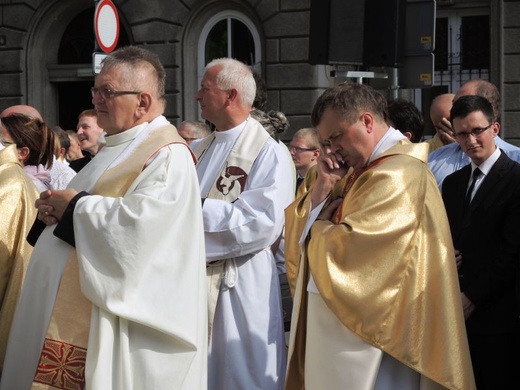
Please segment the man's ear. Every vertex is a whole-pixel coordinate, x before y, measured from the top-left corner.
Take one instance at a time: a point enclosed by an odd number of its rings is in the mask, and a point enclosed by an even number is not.
[[[237,90],[233,88],[233,89],[230,90],[228,94],[228,99],[233,100],[235,100],[237,98],[238,94]]]
[[[373,115],[369,112],[364,112],[360,117],[361,122],[362,122],[369,131],[370,133],[372,130],[374,122],[374,119]]]
[[[152,102],[152,97],[149,93],[145,92],[142,92],[139,96],[139,104],[138,108],[141,113],[143,114],[147,113],[150,109]]]
[[[496,122],[493,125],[493,131],[492,129],[494,136],[498,136],[499,132],[500,134],[500,130],[501,126],[500,123]]]
[[[18,159],[24,166],[25,161],[27,161],[30,155],[30,151],[28,147],[20,147],[22,148],[18,148]]]
[[[412,141],[412,133],[408,131],[404,132],[403,134],[408,140]]]

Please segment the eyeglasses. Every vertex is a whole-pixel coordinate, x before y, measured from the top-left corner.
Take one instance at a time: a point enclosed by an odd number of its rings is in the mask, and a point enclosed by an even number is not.
[[[304,148],[291,145],[290,144],[288,148],[290,152],[300,153],[306,151],[314,151],[318,149],[314,148]]]
[[[485,131],[491,127],[494,123],[492,123],[487,126],[483,128],[475,128],[473,129],[469,132],[464,132],[456,133],[454,134],[456,138],[463,139],[467,139],[471,135],[475,138],[477,138]]]
[[[91,93],[93,98],[99,93],[101,94],[102,98],[106,100],[110,99],[115,96],[126,95],[130,94],[137,95],[141,93],[140,91],[115,91],[105,86],[103,87],[92,87],[91,89]]]

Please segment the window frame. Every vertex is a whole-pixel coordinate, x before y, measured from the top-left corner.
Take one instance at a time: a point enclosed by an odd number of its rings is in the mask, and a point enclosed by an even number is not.
[[[242,13],[234,10],[226,10],[219,12],[207,20],[203,27],[198,41],[197,54],[197,84],[199,87],[205,71],[206,60],[205,55],[205,50],[206,44],[209,34],[215,25],[223,20],[227,20],[228,36],[228,56],[231,56],[231,49],[232,39],[230,31],[231,27],[230,19],[236,19],[245,25],[249,30],[252,36],[255,47],[255,62],[252,66],[254,70],[261,74],[262,54],[262,47],[259,33],[254,23],[246,16]]]

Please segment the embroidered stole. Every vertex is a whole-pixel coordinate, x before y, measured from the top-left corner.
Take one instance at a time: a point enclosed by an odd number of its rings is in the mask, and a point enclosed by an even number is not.
[[[83,389],[85,385],[85,368],[91,312],[91,302],[84,297],[80,290],[78,262],[75,249],[71,249],[67,263],[60,284],[40,359],[34,380],[36,388],[54,388],[70,390],[77,389]],[[93,195],[101,195],[109,197],[122,197],[145,167],[147,163],[161,148],[170,144],[179,143],[186,144],[176,131],[173,125],[169,124],[153,130],[129,156],[118,164],[105,171],[94,186]]]
[[[270,136],[261,125],[251,126],[249,121],[236,141],[228,157],[220,174],[216,179],[209,192],[206,198],[222,200],[229,202],[234,202],[239,196],[245,187],[246,181],[254,162]],[[208,337],[210,337],[212,329],[217,302],[220,290],[220,286],[225,269],[234,264],[235,259],[226,259],[208,263],[206,268],[207,274],[208,300]],[[193,148],[195,154],[199,162],[203,159],[206,152],[216,137],[213,132]],[[232,287],[235,284],[231,283],[228,287]]]

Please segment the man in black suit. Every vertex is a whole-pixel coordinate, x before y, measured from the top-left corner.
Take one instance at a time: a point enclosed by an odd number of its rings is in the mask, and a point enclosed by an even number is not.
[[[443,195],[455,249],[466,327],[476,382],[478,390],[517,388],[520,382],[517,357],[520,346],[520,321],[515,305],[515,279],[520,258],[520,165],[509,158],[495,144],[495,138],[498,134],[500,126],[495,120],[491,103],[481,96],[462,96],[455,101],[451,110],[451,121],[457,141],[463,150],[471,158],[471,163],[448,176],[443,183]]]

